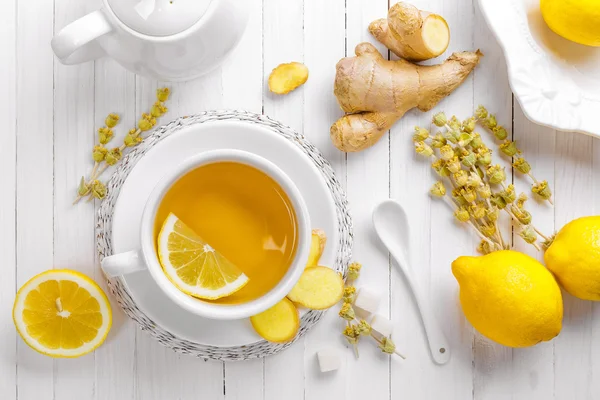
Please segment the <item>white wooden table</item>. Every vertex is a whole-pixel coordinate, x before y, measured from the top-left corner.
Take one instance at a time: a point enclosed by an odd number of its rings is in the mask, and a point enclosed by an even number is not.
[[[5,0],[0,15],[0,249],[2,272],[0,280],[0,396],[1,400],[174,399],[314,400],[325,399],[600,399],[600,306],[565,296],[564,330],[556,340],[528,349],[511,350],[491,343],[473,331],[462,315],[457,300],[457,285],[450,272],[450,263],[456,256],[474,253],[476,237],[454,224],[444,204],[430,201],[426,193],[434,178],[427,163],[414,156],[410,136],[414,124],[427,124],[431,115],[412,111],[376,147],[359,154],[342,154],[330,144],[329,125],[341,114],[331,90],[336,62],[363,40],[372,41],[366,29],[369,21],[385,15],[389,0],[243,0],[252,3],[252,18],[240,48],[220,69],[200,80],[174,85],[169,114],[162,121],[208,109],[237,108],[264,113],[297,129],[313,141],[333,164],[347,190],[355,224],[355,258],[366,265],[360,282],[384,293],[383,311],[394,319],[397,347],[408,355],[407,361],[382,356],[375,347],[362,343],[359,362],[346,349],[342,370],[329,375],[318,374],[315,352],[325,346],[343,347],[336,313],[331,311],[317,328],[284,353],[270,358],[240,363],[223,363],[180,356],[161,346],[135,326],[113,303],[115,323],[108,341],[96,353],[75,360],[54,360],[34,353],[17,336],[10,316],[16,289],[34,274],[53,267],[78,269],[104,284],[95,255],[94,220],[96,204],[70,205],[80,176],[90,170],[95,131],[107,113],[115,111],[125,116],[120,134],[149,106],[158,83],[137,77],[107,59],[75,67],[63,67],[54,58],[48,43],[56,30],[100,6],[101,0]],[[437,107],[466,118],[480,102],[496,112],[520,143],[537,176],[548,180],[555,193],[555,207],[532,205],[537,226],[550,233],[574,217],[600,213],[600,156],[600,141],[579,134],[563,133],[536,126],[525,118],[508,86],[503,55],[487,28],[474,0],[413,0],[421,8],[434,10],[445,16],[452,29],[451,51],[480,48],[486,54],[478,69],[453,96]],[[424,288],[428,291],[454,351],[450,364],[439,368],[430,361],[416,309],[398,271],[374,238],[369,217],[375,203],[391,196],[407,204],[412,220],[412,259]],[[293,60],[302,61],[310,67],[310,79],[303,88],[285,97],[271,96],[265,88],[266,77],[275,65]],[[514,180],[521,191],[529,185],[518,177]],[[517,237],[515,247],[533,254]]]

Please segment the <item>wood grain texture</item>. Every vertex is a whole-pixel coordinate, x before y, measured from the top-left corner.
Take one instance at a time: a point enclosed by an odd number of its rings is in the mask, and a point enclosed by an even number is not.
[[[498,121],[512,134],[513,105],[512,94],[507,83],[508,79],[506,67],[500,47],[496,43],[477,7],[474,3],[474,24],[473,47],[483,49],[484,56],[479,67],[474,74],[474,99],[473,108],[481,104],[487,107],[490,113],[496,114]],[[514,381],[512,360],[513,350],[492,342],[473,330],[473,391],[475,399],[505,399],[513,393],[514,385],[505,385],[506,380]],[[506,168],[508,180],[512,182],[510,160],[502,155],[498,149],[498,143],[490,132],[482,129],[481,133],[482,137],[493,151],[494,163],[499,163]],[[514,239],[510,228],[511,224],[509,218],[505,215],[501,215],[500,223],[504,240],[509,243],[515,243],[520,246],[520,238]],[[470,242],[468,250],[473,254],[475,249],[472,243],[477,242],[477,238],[472,236]]]
[[[600,305],[593,302],[592,307],[591,341],[590,356],[592,363],[590,372],[593,378],[600,376],[600,362],[596,361],[600,358],[600,341],[597,339],[600,334]],[[592,163],[593,185],[593,195],[592,200],[593,209],[587,211],[592,215],[600,215],[600,182],[598,169],[600,166],[600,139],[592,139]],[[592,379],[590,383],[591,385],[590,392],[596,397],[600,392],[600,379]]]
[[[17,44],[16,55],[17,69],[15,78],[17,86],[16,111],[17,124],[16,131],[17,142],[16,181],[16,283],[18,288],[33,276],[43,271],[53,268],[54,218],[54,90],[54,57],[47,41],[53,35],[54,3],[40,0],[36,5],[36,12],[31,12],[30,7],[26,2],[17,2],[17,23],[16,30]],[[47,400],[54,398],[54,360],[32,351],[23,341],[18,340],[16,350],[17,398]]]
[[[264,114],[283,122],[300,133],[304,133],[303,115],[305,94],[304,87],[285,96],[276,95],[268,91],[268,77],[274,67],[282,63],[293,61],[304,62],[304,1],[282,2],[278,0],[263,0],[263,7],[263,110]],[[294,346],[279,354],[264,360],[264,400],[277,400],[281,398],[292,400],[301,400],[305,398],[305,377],[304,364],[305,338],[301,338]],[[310,75],[309,82],[313,80],[312,71],[309,66]]]
[[[411,112],[392,129],[391,144],[391,197],[401,201],[409,212],[411,226],[410,239],[411,251],[410,258],[422,291],[429,296],[436,315],[450,344],[452,357],[448,365],[442,367],[433,365],[420,318],[412,296],[398,268],[392,268],[392,311],[399,334],[395,337],[399,347],[407,347],[407,361],[392,366],[392,398],[400,398],[404,392],[415,398],[472,398],[472,332],[458,308],[457,285],[450,271],[450,262],[461,254],[471,254],[475,246],[475,239],[469,231],[455,223],[449,208],[444,202],[430,200],[428,190],[437,178],[431,169],[429,161],[415,154],[411,138],[415,125],[433,130],[431,119],[434,112],[444,110],[447,114],[465,118],[473,112],[473,92],[475,75],[471,75],[455,93],[429,113]],[[427,64],[436,64],[441,62],[453,52],[474,49],[472,7],[471,1],[461,1],[450,3],[443,1],[430,1],[418,6],[445,16],[452,29],[452,38],[450,46],[446,53]]]
[[[54,262],[54,267],[61,269],[74,269],[92,277],[95,273],[94,252],[95,247],[94,224],[94,208],[90,205],[79,207],[72,207],[75,191],[81,177],[81,171],[89,170],[90,162],[89,152],[94,143],[94,63],[72,66],[64,66],[55,60],[54,76],[55,82],[61,82],[54,90]],[[73,360],[54,360],[54,396],[61,399],[69,399],[92,398],[95,392],[95,353]],[[97,5],[75,0],[56,0],[54,9],[55,15],[54,22],[56,33],[79,16],[93,11]]]
[[[386,134],[375,146],[363,152],[347,154],[347,174],[346,183],[348,200],[352,206],[355,237],[353,251],[354,259],[363,264],[362,274],[356,283],[357,289],[364,288],[378,293],[382,297],[378,313],[386,318],[390,318],[390,289],[389,282],[390,270],[389,255],[374,234],[371,215],[374,208],[381,200],[389,197],[390,182],[389,177],[389,135]],[[375,341],[370,338],[363,338],[358,346],[360,358],[356,360],[351,346],[344,352],[346,360],[346,375],[351,376],[362,376],[363,380],[348,380],[346,387],[347,399],[384,398],[389,394],[391,362],[400,362],[397,357],[390,358],[379,350]],[[374,43],[380,52],[387,58],[387,49],[376,41],[370,34],[367,28],[370,22],[387,14],[388,4],[387,0],[378,0],[367,3],[360,1],[346,1],[346,53],[348,57],[354,56],[355,47],[360,43],[366,41]],[[342,329],[344,322],[338,318],[337,331]],[[404,351],[402,344],[398,343],[400,351]],[[364,385],[367,380],[370,384]]]
[[[137,325],[123,314],[113,297],[109,296],[113,312],[113,326],[106,342],[101,348],[96,351],[96,400],[108,400],[118,398],[133,399],[136,385],[136,334],[138,330]],[[135,96],[135,76],[125,70],[112,60],[108,59],[101,59],[95,62],[95,89],[94,114],[95,128],[102,126],[107,115],[114,112],[120,114],[121,120],[115,131],[114,144],[119,143],[127,131],[136,125],[137,115]],[[103,274],[96,259],[95,266],[95,278],[102,286],[105,291],[107,288]],[[91,161],[84,170],[88,175],[92,167]],[[88,134],[97,141],[96,131],[94,130]],[[111,172],[107,171],[106,179]],[[96,211],[99,205],[96,201]]]
[[[546,399],[554,397],[554,386],[545,383],[554,382],[554,342],[544,343],[530,349],[513,349],[512,354],[512,362],[510,366],[513,384],[511,389],[514,396],[525,397],[531,399]],[[555,193],[554,176],[555,132],[550,129],[538,126],[526,119],[519,105],[515,99],[514,118],[514,127],[513,136],[528,161],[531,157],[532,170],[537,179],[548,180],[551,188]],[[554,218],[554,208],[549,203],[540,201],[531,193],[531,180],[515,171],[514,176],[514,181],[517,192],[527,193],[531,198],[527,205],[528,210],[532,213],[534,225],[546,235],[550,235],[555,231]],[[534,248],[526,243],[519,237],[515,237],[515,249],[522,251],[543,262],[543,255]],[[524,372],[514,374],[516,370]]]
[[[304,93],[303,128],[304,136],[315,145],[331,163],[339,179],[344,182],[346,177],[345,156],[334,148],[328,134],[333,115],[339,115],[339,107],[332,93],[332,84],[335,74],[334,64],[345,54],[345,8],[346,4],[344,0],[304,0],[304,60],[310,71],[309,81],[303,88]],[[304,399],[325,400],[335,398],[353,399],[356,394],[351,392],[347,372],[343,369],[337,373],[329,374],[320,374],[316,357],[316,353],[323,348],[338,347],[341,339],[339,335],[341,322],[337,315],[338,309],[336,305],[332,309],[328,310],[318,326],[305,338],[304,369]]]
[[[554,390],[556,399],[568,398],[589,399],[597,397],[599,393],[592,392],[593,376],[589,373],[596,362],[592,357],[594,303],[576,299],[563,291],[564,311],[563,330],[554,342],[555,372]],[[593,198],[594,184],[599,179],[593,169],[593,138],[580,135],[560,132],[556,134],[555,185],[555,223],[557,230],[572,219],[594,213],[594,204],[589,200]]]
[[[475,373],[472,369],[473,351],[473,338],[475,337],[469,324],[465,319],[458,303],[458,287],[450,269],[451,262],[461,254],[473,254],[478,239],[470,230],[466,232],[462,226],[460,236],[452,234],[457,224],[449,214],[447,206],[436,201],[435,208],[431,207],[431,257],[429,289],[438,315],[452,346],[452,359],[449,365],[434,369],[434,379],[440,383],[430,390],[430,397],[442,397],[449,393],[456,398],[467,398],[473,394]],[[475,50],[482,47],[484,55],[490,49],[492,57],[488,65],[494,65],[493,59],[495,43],[490,40],[480,44],[475,41],[479,36],[476,30],[479,19],[475,15],[476,0],[462,0],[451,3],[445,1],[436,3],[452,28],[451,51]],[[484,74],[482,80],[486,80],[486,64],[478,66],[462,85],[449,97],[439,104],[438,108],[462,119],[471,116],[475,107],[476,87],[480,74]],[[501,103],[503,97],[502,88],[497,95]],[[441,220],[445,220],[446,225],[442,227],[437,224]],[[456,305],[448,309],[449,304]],[[451,329],[457,325],[460,329]],[[487,56],[482,60],[485,64]],[[444,208],[440,214],[440,207]]]
[[[0,86],[4,92],[0,99],[0,119],[3,123],[3,128],[0,134],[0,171],[2,171],[2,193],[0,197],[0,254],[2,255],[3,277],[0,281],[0,342],[0,376],[0,391],[7,400],[17,400],[17,340],[19,340],[12,323],[12,306],[16,290],[17,257],[16,252],[16,226],[17,152],[17,84],[16,80],[17,72],[17,60],[16,56],[17,42],[17,2],[9,2],[0,15]]]
[[[68,23],[101,6],[101,0],[12,0],[5,3],[0,18],[0,118],[4,123],[0,138],[1,193],[0,198],[0,252],[4,269],[0,285],[0,391],[2,400],[62,400],[231,399],[260,400],[445,399],[584,400],[600,398],[600,306],[565,295],[564,330],[556,340],[528,349],[509,349],[488,341],[472,329],[459,308],[457,284],[450,270],[450,262],[461,254],[473,254],[478,240],[471,232],[455,223],[446,204],[431,200],[426,193],[435,179],[428,162],[415,155],[410,136],[415,125],[429,127],[431,115],[440,109],[465,119],[479,103],[486,105],[510,131],[539,179],[547,179],[554,192],[555,207],[531,199],[528,205],[537,228],[550,234],[575,217],[600,213],[600,140],[537,126],[526,120],[508,85],[504,58],[473,0],[412,0],[418,7],[443,14],[452,29],[451,47],[435,63],[454,51],[480,48],[485,55],[479,67],[456,92],[430,113],[410,112],[376,146],[362,153],[345,155],[331,145],[328,127],[342,114],[332,92],[335,64],[361,41],[374,42],[387,58],[388,52],[371,38],[366,28],[371,20],[385,16],[392,0],[248,0],[252,16],[244,38],[232,56],[219,69],[195,81],[168,85],[173,89],[168,112],[160,122],[210,109],[231,108],[262,112],[305,134],[333,165],[348,194],[355,225],[355,259],[365,265],[358,285],[377,289],[384,299],[380,311],[395,321],[394,341],[409,359],[385,358],[371,343],[361,342],[358,362],[339,334],[342,325],[335,307],[309,335],[284,352],[271,358],[240,363],[225,363],[180,356],[158,344],[126,317],[113,301],[114,322],[107,342],[95,353],[76,360],[52,360],[34,353],[18,338],[12,326],[11,311],[16,289],[35,274],[50,268],[73,268],[91,276],[107,289],[95,255],[94,218],[98,204],[69,205],[80,176],[92,168],[90,153],[106,114],[117,111],[123,117],[114,139],[116,145],[154,101],[154,91],[165,84],[134,76],[109,59],[72,67],[61,66],[53,57],[48,43],[52,35]],[[411,261],[423,289],[430,298],[452,347],[452,360],[444,367],[433,365],[413,299],[399,271],[375,237],[371,227],[371,212],[376,203],[390,196],[402,202],[410,212]],[[274,66],[289,61],[303,61],[311,71],[307,84],[287,96],[277,96],[269,93],[265,82]],[[336,347],[344,357],[341,370],[328,374],[319,373],[315,353],[323,347]],[[508,220],[503,221],[505,236],[519,249],[541,260],[541,255],[510,232]],[[517,174],[509,174],[518,191],[529,192],[530,182]],[[510,161],[495,154],[494,158],[510,169]],[[492,136],[481,132],[490,144]]]

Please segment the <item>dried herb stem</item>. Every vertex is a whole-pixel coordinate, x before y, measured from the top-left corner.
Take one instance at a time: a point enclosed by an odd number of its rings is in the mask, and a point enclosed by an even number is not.
[[[381,345],[383,344],[382,341],[372,334],[369,336],[374,339],[379,345]],[[395,354],[402,358],[402,359],[406,359],[406,356],[405,356],[397,350],[394,350],[394,354]]]
[[[538,181],[534,176],[530,170],[527,174],[533,181],[533,182],[537,184],[538,182]]]
[[[115,165],[122,159],[124,150],[129,147],[135,147],[143,141],[142,133],[150,130],[154,128],[158,119],[168,111],[164,104],[168,99],[170,95],[170,88],[162,88],[157,90],[156,95],[156,101],[153,105],[148,113],[143,113],[135,128],[129,131],[125,137],[121,146],[115,147],[110,149],[105,146],[112,141],[114,135],[113,128],[116,127],[120,120],[119,115],[113,113],[108,115],[105,120],[105,125],[98,130],[98,143],[94,146],[92,154],[94,160],[94,164],[89,178],[82,177],[77,191],[77,195],[73,203],[75,204],[85,197],[90,201],[95,198],[100,199],[104,198],[106,194],[106,185],[98,180],[102,173],[111,166]]]
[[[519,227],[524,228],[528,227],[529,226],[537,232],[537,230],[532,224],[526,225],[522,224],[520,221],[508,208],[503,209],[511,216],[511,217],[516,223]],[[529,242],[525,240],[526,242],[530,244],[536,248],[536,250],[541,251],[541,249],[537,243],[537,241]]]
[[[359,352],[357,343],[352,343],[353,349],[355,354],[355,358],[358,359],[359,359]],[[347,327],[351,328],[351,323],[348,321],[346,321],[347,325]]]
[[[91,175],[93,177],[95,176],[96,172],[97,171],[100,164],[97,162],[95,162],[92,170]]]
[[[355,299],[356,292],[356,288],[352,285],[356,279],[360,276],[360,272],[362,265],[358,263],[353,263],[348,266],[347,280],[344,288],[343,303],[338,313],[339,317],[346,321],[344,330],[342,334],[346,338],[347,342],[353,346],[355,356],[358,358],[359,354],[357,345],[361,337],[366,336],[372,337],[378,344],[381,351],[387,354],[396,354],[405,360],[405,356],[398,352],[394,343],[392,342],[391,337],[386,337],[379,339],[374,335],[370,324],[366,321],[357,319],[353,304]]]
[[[550,237],[549,237],[544,234],[534,226],[532,224],[532,226],[536,233],[542,237],[545,241],[549,241],[551,240]]]
[[[429,190],[432,195],[443,198],[450,205],[456,219],[471,226],[482,241],[477,249],[484,254],[494,251],[508,248],[502,236],[498,221],[499,211],[505,209],[521,228],[519,235],[528,243],[539,249],[537,241],[539,237],[546,238],[531,223],[531,214],[523,207],[528,197],[522,193],[518,197],[513,184],[508,182],[505,168],[498,164],[493,164],[492,153],[476,130],[478,121],[494,134],[497,140],[503,141],[499,146],[499,150],[505,155],[511,157],[513,168],[533,180],[531,191],[541,198],[550,202],[551,192],[547,181],[537,181],[531,172],[531,167],[523,157],[515,142],[507,140],[508,132],[482,107],[478,107],[475,116],[461,122],[455,117],[449,118],[442,112],[433,116],[433,124],[443,130],[432,136],[428,130],[416,126],[412,137],[417,153],[434,161],[431,165],[441,179]],[[447,194],[443,183],[448,181],[451,191]]]
[[[500,244],[493,241],[485,236],[481,231],[478,226],[477,226],[470,220],[465,222],[470,225],[474,230],[477,235],[483,240],[487,242],[488,244],[494,248],[498,247],[501,245]],[[448,204],[453,212],[457,209],[457,205],[454,200],[449,197],[446,194],[444,197],[443,195],[443,200]]]
[[[485,107],[479,106],[476,111],[473,118],[481,124],[486,130],[492,134],[497,141],[501,142],[500,147],[501,152],[506,156],[511,157],[514,169],[519,172],[529,177],[533,181],[532,191],[544,200],[546,200],[552,205],[554,204],[551,198],[552,194],[545,181],[539,181],[534,175],[529,164],[521,155],[521,150],[517,147],[516,143],[508,139],[508,132],[503,126],[498,124],[495,115],[490,114]]]

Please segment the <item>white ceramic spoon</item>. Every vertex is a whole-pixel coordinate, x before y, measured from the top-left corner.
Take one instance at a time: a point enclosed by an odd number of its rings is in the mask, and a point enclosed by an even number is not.
[[[408,262],[409,234],[409,225],[407,215],[400,203],[393,200],[385,200],[376,207],[373,212],[373,222],[375,230],[378,236],[402,270],[412,291],[422,318],[432,357],[436,364],[446,364],[450,358],[450,349],[446,338],[435,317],[428,297],[423,295],[415,278],[414,273]]]

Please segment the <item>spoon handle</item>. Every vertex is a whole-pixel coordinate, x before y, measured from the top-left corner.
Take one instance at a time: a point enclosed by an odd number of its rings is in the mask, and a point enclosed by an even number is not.
[[[450,359],[450,349],[449,344],[434,314],[429,298],[425,296],[419,286],[407,261],[391,248],[390,253],[402,269],[411,288],[419,310],[428,341],[431,354],[434,362],[441,365],[447,363]]]

